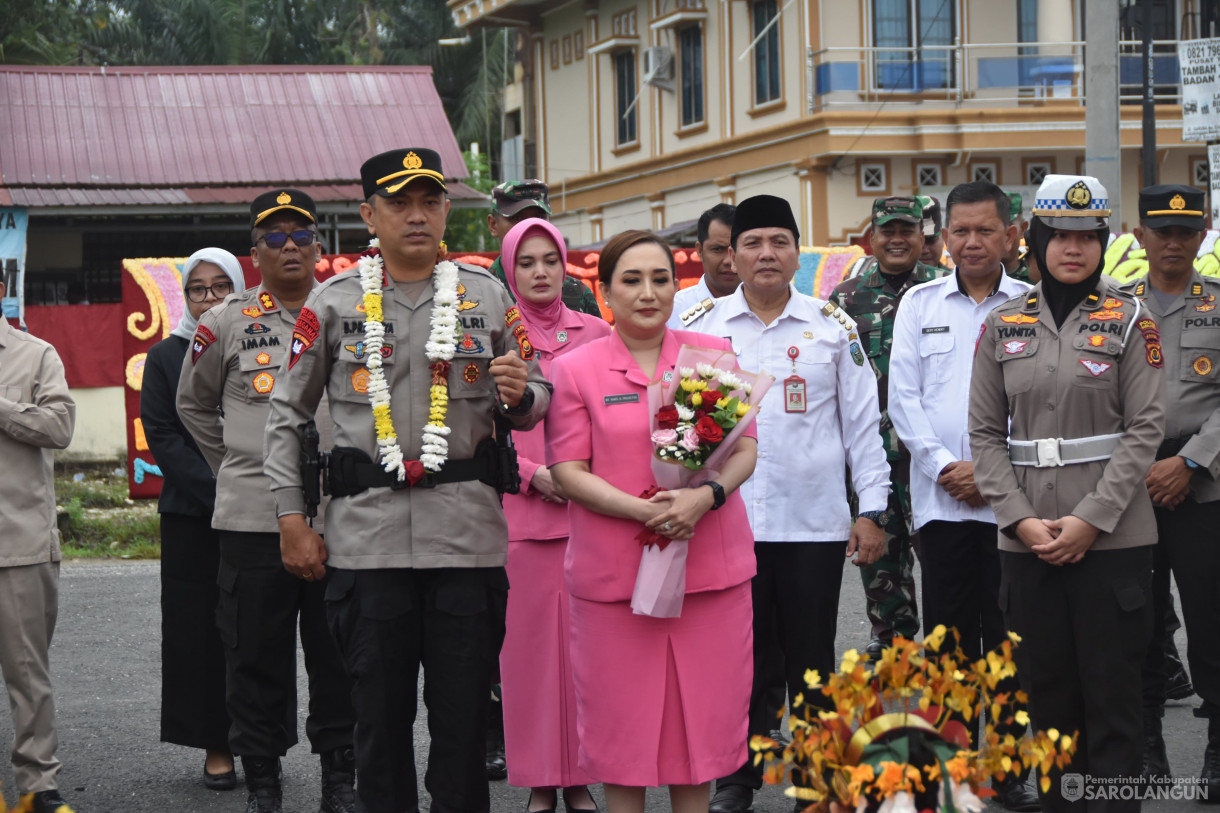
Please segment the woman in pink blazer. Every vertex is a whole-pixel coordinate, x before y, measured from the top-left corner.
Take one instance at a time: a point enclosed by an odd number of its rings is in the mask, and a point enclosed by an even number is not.
[[[570,668],[568,598],[563,576],[564,555],[569,533],[567,501],[554,483],[546,465],[544,425],[515,434],[522,485],[518,495],[505,495],[504,508],[509,528],[508,573],[510,584],[504,641],[500,660],[509,783],[532,789],[527,811],[554,811],[560,787],[567,811],[596,810],[586,786],[593,780],[578,767],[575,692]],[[557,358],[611,332],[610,326],[599,318],[568,309],[560,298],[566,266],[566,250],[562,234],[546,220],[530,218],[514,226],[503,239],[502,260],[506,277],[545,376]]]
[[[672,254],[659,237],[634,230],[612,237],[599,257],[599,286],[615,317],[615,332],[556,360],[551,370],[554,394],[547,422],[548,459],[555,479],[569,499],[571,531],[564,564],[571,605],[571,658],[576,687],[581,769],[604,784],[609,813],[642,813],[645,786],[669,785],[673,811],[707,813],[710,779],[732,772],[744,762],[752,662],[750,580],[755,572],[752,537],[744,505],[735,490],[753,472],[757,444],[751,427],[719,472],[718,484],[664,492],[649,500],[639,496],[653,485],[647,384],[671,377],[681,344],[732,349],[727,339],[665,329],[676,288]],[[679,619],[634,615],[629,604],[642,552],[636,536],[645,527],[672,538],[690,540],[684,604]]]

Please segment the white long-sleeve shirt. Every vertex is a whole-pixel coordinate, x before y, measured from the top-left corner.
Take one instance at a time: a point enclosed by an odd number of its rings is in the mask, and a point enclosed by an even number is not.
[[[771,373],[777,380],[765,397],[757,419],[758,457],[754,475],[740,488],[757,542],[847,541],[850,535],[851,520],[846,491],[845,466],[850,466],[861,511],[885,510],[889,491],[889,469],[879,433],[880,418],[875,377],[863,354],[857,349],[858,363],[849,349],[856,325],[843,313],[844,323],[821,312],[827,303],[801,293],[790,285],[791,298],[780,316],[767,326],[750,311],[741,286],[734,294],[717,300],[716,307],[687,329],[731,339],[741,367],[747,371]],[[785,412],[785,380],[794,374],[788,348],[796,348],[795,373],[805,380],[806,412]]]
[[[954,499],[937,482],[941,471],[952,462],[971,459],[968,435],[970,387],[975,345],[988,313],[1003,302],[1028,290],[1030,286],[1002,273],[995,291],[978,303],[960,287],[957,272],[909,290],[897,312],[889,367],[889,414],[898,434],[912,454],[910,482],[914,530],[933,520],[996,522],[989,507],[975,508]]]

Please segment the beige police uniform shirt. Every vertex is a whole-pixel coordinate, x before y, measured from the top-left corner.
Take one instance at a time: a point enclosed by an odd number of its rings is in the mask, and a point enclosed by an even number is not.
[[[1103,550],[1155,544],[1156,526],[1144,479],[1164,434],[1165,386],[1156,324],[1135,298],[1123,293],[1105,276],[1097,288],[1056,328],[1051,312],[1042,299],[1041,285],[1001,305],[987,317],[977,342],[970,397],[970,440],[977,486],[996,514],[1001,551],[1029,552],[1012,528],[1027,517],[1053,519],[1073,514],[1101,530],[1091,549]],[[1011,465],[1008,447],[1010,421],[1012,440],[1071,439],[1122,433],[1110,460],[1045,468]]]
[[[1190,492],[1197,502],[1209,502],[1220,499],[1220,416],[1220,280],[1203,276],[1195,271],[1182,294],[1167,308],[1163,308],[1145,279],[1124,286],[1123,290],[1141,298],[1143,305],[1158,323],[1164,358],[1164,373],[1167,382],[1165,438],[1189,438],[1178,453],[1200,465],[1191,478]]]
[[[263,471],[263,447],[271,395],[280,385],[292,338],[295,315],[283,307],[263,286],[231,295],[202,316],[183,365],[177,397],[178,414],[218,478],[212,526],[226,531],[279,533],[270,482]],[[316,420],[320,435],[329,440],[330,415],[324,402],[318,405]],[[323,505],[314,529],[322,533]],[[312,409],[299,419],[302,424],[316,413]]]
[[[69,394],[63,365],[55,349],[48,343],[11,327],[5,318],[0,317],[0,506],[0,567],[14,567],[61,561],[60,542],[56,519],[52,449],[63,449],[70,443],[74,429],[75,405]]]
[[[507,527],[497,490],[476,480],[425,488],[372,488],[354,496],[332,499],[328,511],[327,564],[344,569],[470,567],[499,567],[506,563]],[[359,448],[376,461],[377,447],[363,350],[364,316],[359,275],[354,272],[336,276],[314,290],[301,313],[300,350],[273,395],[267,429],[265,468],[274,486],[278,515],[303,513],[297,428],[325,392],[330,398],[336,446]],[[508,417],[515,428],[530,429],[546,415],[552,387],[543,377],[518,312],[503,285],[484,270],[460,264],[460,338],[448,377],[448,455],[451,460],[471,458],[478,444],[493,435],[493,410],[498,408],[497,390],[488,369],[493,358],[513,351],[526,357],[534,403],[526,414]],[[386,336],[382,366],[390,389],[393,425],[406,460],[420,458],[423,428],[428,419],[431,371],[424,350],[430,331],[433,296],[431,284],[423,286],[415,302],[386,274],[382,290]]]

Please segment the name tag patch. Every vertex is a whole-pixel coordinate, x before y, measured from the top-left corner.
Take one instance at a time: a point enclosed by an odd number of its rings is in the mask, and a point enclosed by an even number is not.
[[[640,399],[639,393],[629,393],[625,394],[611,395],[604,396],[604,404],[608,406],[611,405],[631,403],[638,403]]]
[[[926,327],[922,329],[922,334],[937,334],[950,332],[950,326],[934,326],[932,327]]]

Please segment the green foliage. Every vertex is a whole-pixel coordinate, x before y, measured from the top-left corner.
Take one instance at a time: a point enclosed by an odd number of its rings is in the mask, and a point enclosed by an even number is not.
[[[455,253],[498,250],[498,245],[487,229],[487,217],[491,206],[470,208],[452,209],[447,222],[445,234],[445,241],[451,253]],[[490,174],[489,163],[486,156],[482,154],[476,155],[469,151],[464,151],[463,155],[468,170],[472,176],[465,183],[481,192],[488,193],[497,184]]]
[[[160,558],[160,528],[155,499],[134,501],[128,498],[127,476],[112,473],[112,463],[103,469],[96,467],[75,468],[56,472],[56,491],[59,513],[58,522],[64,556],[75,558],[121,557],[126,558]],[[74,478],[83,475],[79,482]]]

